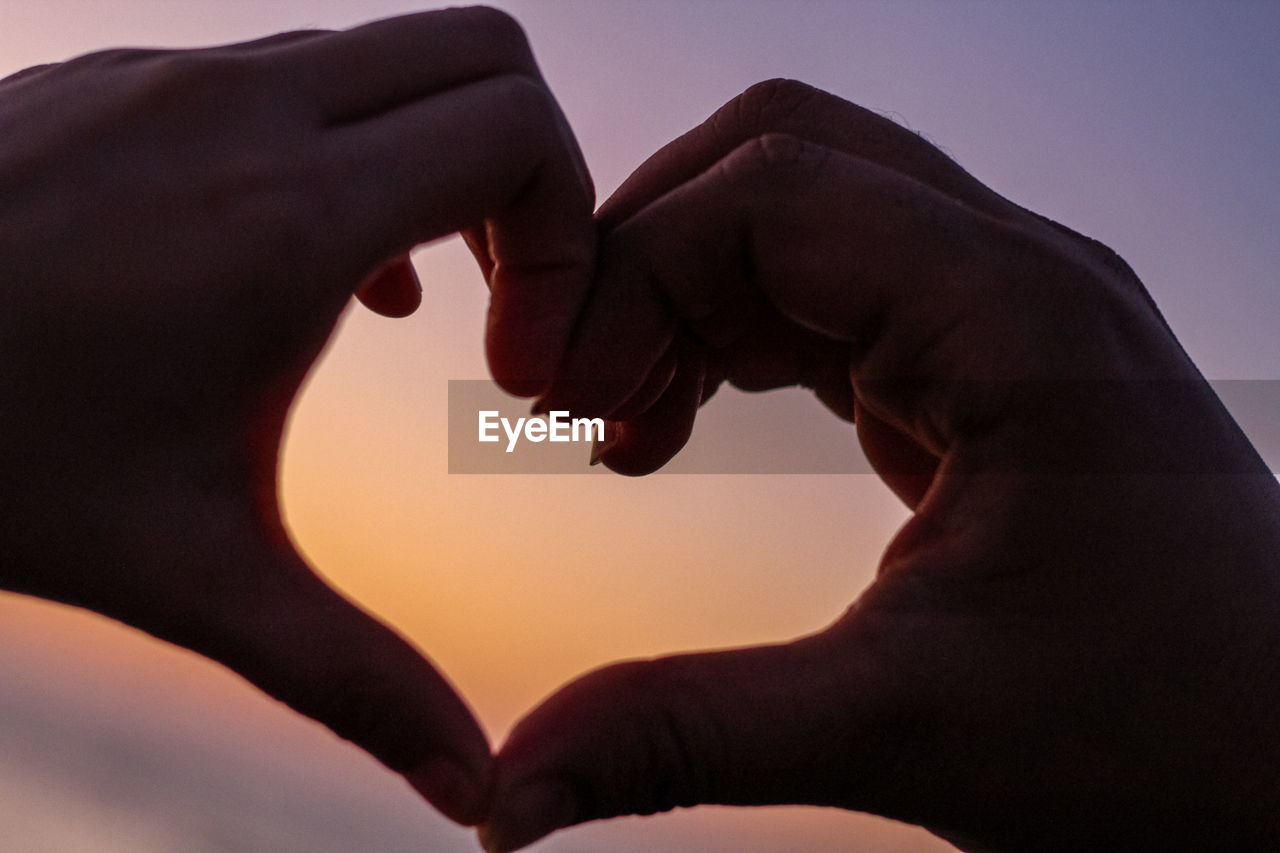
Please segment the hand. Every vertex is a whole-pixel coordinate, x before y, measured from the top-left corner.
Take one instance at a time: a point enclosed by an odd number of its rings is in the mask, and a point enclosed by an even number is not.
[[[619,421],[603,462],[627,474],[654,470],[683,445],[698,405],[722,378],[748,390],[803,384],[855,426],[868,460],[915,513],[885,551],[876,579],[834,626],[787,644],[624,663],[597,670],[559,690],[518,724],[499,754],[494,805],[480,836],[490,851],[512,851],[556,829],[587,820],[700,804],[814,804],[869,811],[921,824],[973,850],[1270,849],[1280,844],[1280,591],[1280,497],[1276,483],[1172,336],[1138,279],[1110,250],[994,195],[923,139],[874,114],[801,84],[774,81],[753,88],[647,161],[599,212],[602,232],[600,275],[545,405]]]
[[[348,602],[313,573],[290,543],[276,503],[276,464],[282,429],[293,397],[354,291],[383,314],[409,314],[421,297],[406,254],[416,245],[467,227],[482,252],[492,291],[490,359],[505,383],[534,393],[548,380],[587,285],[593,257],[592,192],[576,146],[515,22],[492,9],[464,9],[400,17],[344,32],[297,32],[246,44],[192,51],[108,51],[18,74],[0,83],[0,434],[6,457],[0,484],[0,587],[93,609],[220,661],[270,694],[372,752],[457,821],[478,821],[491,758],[481,729],[447,682],[405,641]]]

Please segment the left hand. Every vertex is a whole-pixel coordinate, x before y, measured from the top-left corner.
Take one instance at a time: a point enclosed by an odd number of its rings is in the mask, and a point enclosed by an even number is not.
[[[509,388],[535,394],[545,385],[587,287],[593,258],[592,191],[572,137],[516,23],[503,13],[475,7],[412,15],[341,32],[293,32],[246,44],[191,51],[110,50],[0,80],[0,447],[0,587],[92,609],[220,661],[272,695],[365,748],[408,779],[451,818],[470,823],[480,818],[491,754],[479,725],[445,679],[414,648],[326,585],[295,551],[281,520],[276,491],[277,454],[290,403],[353,293],[385,314],[408,314],[421,296],[406,254],[417,244],[471,228],[492,285],[490,365]]]

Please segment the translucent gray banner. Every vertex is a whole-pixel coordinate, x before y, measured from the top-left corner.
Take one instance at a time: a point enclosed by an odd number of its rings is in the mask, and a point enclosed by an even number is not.
[[[1027,405],[1052,422],[1044,431],[1032,430],[1017,454],[989,461],[990,469],[1103,474],[1233,474],[1280,470],[1280,380],[1220,380],[1205,384],[1197,382],[1100,382],[966,383],[963,399],[981,399],[994,393],[1009,405]],[[658,472],[668,474],[870,474],[875,472],[860,448],[853,426],[835,417],[808,393],[797,388],[751,395],[724,388],[700,411],[692,438],[682,452]],[[598,424],[563,412],[531,417],[530,401],[509,396],[489,380],[451,380],[448,384],[448,466],[451,474],[604,474],[606,469],[587,465]],[[1205,431],[1194,419],[1226,417],[1211,396],[1215,393],[1261,457],[1261,463],[1231,440],[1206,447],[1191,440]],[[1138,422],[1148,438],[1117,449],[1097,425]],[[932,396],[938,389],[898,382],[876,390],[882,394]],[[1173,456],[1165,449],[1172,446],[1196,449]],[[1079,448],[1095,444],[1099,452],[1080,454]],[[1208,432],[1223,435],[1221,423]]]

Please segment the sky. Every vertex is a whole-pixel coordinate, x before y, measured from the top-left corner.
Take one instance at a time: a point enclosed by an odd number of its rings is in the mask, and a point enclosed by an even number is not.
[[[997,192],[1114,247],[1135,268],[1194,360],[1214,380],[1280,380],[1280,286],[1280,156],[1280,4],[1264,2],[843,2],[767,0],[534,0],[499,4],[523,22],[541,66],[577,135],[602,200],[647,156],[757,80],[793,76],[888,115],[926,136]],[[314,566],[337,586],[423,647],[457,685],[496,741],[538,699],[585,669],[623,658],[780,640],[819,629],[837,616],[872,576],[881,551],[907,513],[872,476],[473,476],[447,473],[447,382],[486,377],[481,340],[486,292],[468,254],[455,237],[413,255],[427,293],[415,317],[393,321],[352,309],[297,405],[284,450],[281,486],[290,530]],[[21,820],[33,851],[327,849],[306,834],[319,813],[350,822],[324,833],[332,839],[377,838],[378,849],[475,849],[372,761],[262,697],[219,668],[96,617],[5,595],[0,598],[0,827]],[[190,46],[235,41],[298,27],[345,27],[421,6],[370,0],[0,0],[0,74],[114,45]],[[814,809],[702,810],[581,828],[552,837],[539,850],[929,851],[950,849],[921,831],[864,816]],[[799,391],[756,398],[728,392],[714,400],[694,439],[775,448],[801,423],[805,442],[846,450],[854,435]],[[235,835],[221,816],[246,814],[264,783],[279,799]],[[1274,439],[1274,422],[1240,404],[1245,426],[1260,443]],[[127,794],[93,780],[130,778]]]

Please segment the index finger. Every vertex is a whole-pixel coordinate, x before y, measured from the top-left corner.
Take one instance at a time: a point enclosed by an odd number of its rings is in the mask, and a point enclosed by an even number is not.
[[[542,77],[524,31],[518,21],[505,12],[490,7],[478,6],[431,11],[379,20],[342,32],[322,31],[283,33],[239,46],[265,53],[267,48],[275,49],[278,64],[308,96],[326,123],[339,124],[361,120],[433,94],[478,80],[509,74],[525,75],[542,82]],[[566,120],[557,108],[558,125],[578,178],[589,195],[594,192],[586,165]]]
[[[588,288],[594,248],[593,189],[577,145],[560,108],[542,80],[520,25],[502,11],[476,7],[424,13],[376,22],[352,30],[288,42],[269,51],[277,76],[296,80],[321,119],[327,170],[332,172],[347,232],[363,242],[363,254],[352,285],[379,265],[421,243],[483,224],[482,263],[492,291],[487,340],[490,368],[499,384],[516,395],[535,396],[548,384]]]
[[[873,111],[796,80],[776,79],[757,83],[722,106],[703,123],[664,146],[643,163],[601,207],[597,216],[606,230],[616,227],[664,194],[697,177],[744,144],[767,134],[783,134],[897,171],[942,194],[997,218],[1011,217],[1021,210],[971,176],[957,163],[917,133]]]
[[[355,121],[475,80],[509,73],[537,75],[536,65],[520,25],[511,16],[486,6],[431,11],[374,21],[349,30],[316,34],[311,38],[284,43],[273,50],[274,67],[289,76],[296,89],[318,109],[325,123],[338,124]]]

